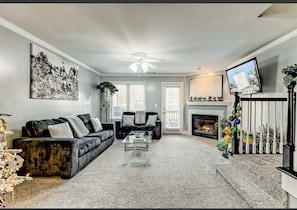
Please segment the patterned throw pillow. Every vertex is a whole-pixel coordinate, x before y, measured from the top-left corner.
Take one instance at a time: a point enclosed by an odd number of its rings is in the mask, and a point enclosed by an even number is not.
[[[156,122],[158,115],[150,115],[149,114],[148,119],[146,123],[147,126],[156,126]]]
[[[91,122],[94,128],[95,132],[97,132],[103,130],[103,128],[101,122],[98,118],[91,118]]]
[[[134,115],[123,115],[123,126],[134,126]]]
[[[62,123],[53,125],[49,125],[48,127],[50,134],[52,138],[74,138],[73,134],[68,123],[69,122],[64,122],[66,123]]]

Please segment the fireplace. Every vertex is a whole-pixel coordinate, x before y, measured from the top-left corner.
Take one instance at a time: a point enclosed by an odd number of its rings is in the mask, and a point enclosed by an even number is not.
[[[192,135],[200,136],[214,139],[218,139],[218,116],[212,115],[194,114],[192,114]]]

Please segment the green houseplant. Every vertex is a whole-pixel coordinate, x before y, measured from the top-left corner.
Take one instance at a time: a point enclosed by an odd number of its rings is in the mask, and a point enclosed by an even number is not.
[[[96,86],[96,87],[100,92],[101,93],[105,93],[106,95],[106,90],[107,88],[110,92],[110,95],[112,95],[119,90],[111,83],[107,81],[106,81],[104,82],[103,82]]]
[[[294,64],[290,66],[285,67],[287,68],[282,69],[282,73],[284,74],[284,79],[286,79],[290,81],[294,81],[297,82],[297,64]]]

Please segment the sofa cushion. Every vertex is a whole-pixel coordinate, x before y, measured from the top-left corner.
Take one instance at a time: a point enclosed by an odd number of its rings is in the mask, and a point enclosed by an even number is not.
[[[135,125],[139,125],[147,123],[146,122],[146,115],[145,111],[136,111],[135,114]]]
[[[119,129],[122,131],[130,131],[131,129],[135,129],[138,127],[136,126],[123,126]]]
[[[67,122],[65,119],[60,119],[60,118],[58,119],[54,119],[36,120],[28,121],[25,126],[28,136],[33,137],[50,137],[50,133],[47,126]]]
[[[146,123],[147,126],[151,125],[149,126],[155,126],[156,124],[156,122],[158,115],[150,115],[149,114],[148,119]]]
[[[76,116],[79,118],[80,118],[86,127],[90,132],[94,132],[94,129],[91,121],[91,117],[90,114],[81,114]]]
[[[158,117],[158,113],[156,112],[146,112],[146,121],[147,121],[149,116],[152,115],[157,115]],[[159,119],[159,117],[156,118]]]
[[[98,118],[91,118],[91,122],[96,133],[97,132],[103,130],[103,128],[101,122]]]
[[[103,142],[105,141],[114,135],[114,134],[113,130],[103,130],[98,132],[92,133],[91,133],[86,137],[99,137],[102,141]]]
[[[73,134],[68,123],[69,122],[64,122],[66,123],[62,123],[53,125],[49,125],[48,127],[50,134],[52,138],[74,138],[73,135]]]
[[[78,139],[79,147],[78,156],[80,157],[93,149],[97,147],[101,144],[101,139],[97,137],[83,137],[85,138]]]
[[[123,126],[134,126],[134,120],[135,116],[133,115],[123,115]]]
[[[136,130],[151,131],[153,131],[155,127],[156,126],[148,125],[140,125],[142,126],[138,126],[134,129]]]

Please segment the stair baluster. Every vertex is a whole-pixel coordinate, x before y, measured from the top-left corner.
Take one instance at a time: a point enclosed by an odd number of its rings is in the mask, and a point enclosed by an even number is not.
[[[270,153],[269,149],[270,147],[270,143],[269,141],[270,137],[269,139],[270,125],[269,127],[270,123],[270,103],[268,100],[267,104],[268,102],[267,115],[267,131],[266,135],[267,133],[266,138],[266,149],[265,153],[268,154]]]
[[[254,115],[253,126],[254,124],[253,129],[253,146],[252,153],[255,154],[256,154],[256,111],[257,113],[256,105],[256,101],[254,101]]]
[[[276,110],[276,102],[275,100],[274,111],[274,123],[273,138],[272,153],[275,154],[276,154],[276,113],[277,115]]]
[[[263,154],[263,134],[262,130],[263,132],[263,127],[261,126],[260,129],[260,135],[259,150],[259,154]],[[263,101],[261,101],[261,112],[260,125],[262,125],[263,125]]]
[[[284,145],[283,136],[283,101],[281,104],[281,111],[282,109],[281,113],[281,117],[280,128],[280,138],[279,149],[279,153],[282,154],[283,154],[283,143]]]

